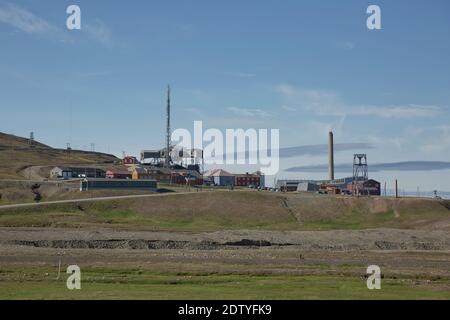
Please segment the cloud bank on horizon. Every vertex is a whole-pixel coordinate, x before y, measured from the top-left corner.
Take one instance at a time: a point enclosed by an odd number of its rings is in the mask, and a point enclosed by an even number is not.
[[[328,153],[328,144],[320,144],[316,145],[299,146],[293,147],[280,148],[280,157],[284,158],[288,158],[302,156],[306,156],[323,155]],[[375,145],[368,143],[338,143],[334,145],[334,150],[335,152],[355,150],[364,150],[375,149]]]
[[[450,162],[432,161],[406,161],[404,162],[386,163],[370,164],[369,167],[371,172],[394,171],[429,171],[450,170]],[[321,165],[303,166],[292,167],[285,170],[287,172],[295,172],[316,173],[320,173],[327,172],[328,166],[324,164]],[[335,167],[335,172],[339,172],[344,173],[352,172],[352,165],[344,164],[336,164]]]

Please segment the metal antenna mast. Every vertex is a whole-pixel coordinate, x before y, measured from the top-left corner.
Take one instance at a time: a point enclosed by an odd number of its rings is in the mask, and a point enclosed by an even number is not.
[[[165,165],[166,167],[170,167],[170,147],[171,139],[170,120],[170,85],[168,85],[167,98],[166,117],[167,115],[166,124],[166,144],[165,161]]]

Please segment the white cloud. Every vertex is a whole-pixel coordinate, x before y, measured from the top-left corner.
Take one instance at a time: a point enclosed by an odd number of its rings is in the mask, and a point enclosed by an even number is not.
[[[337,42],[336,45],[337,48],[345,50],[353,50],[356,46],[357,45],[353,42],[349,41],[345,41],[341,42]]]
[[[255,74],[242,72],[225,72],[224,74],[235,77],[244,78],[252,78],[256,76]]]
[[[450,126],[446,125],[440,125],[442,126],[437,126],[429,130],[430,132],[429,141],[421,146],[421,151],[425,153],[443,153],[450,152]]]
[[[97,19],[91,23],[87,23],[83,25],[81,30],[85,32],[94,40],[104,45],[109,47],[113,45],[111,30],[107,27],[103,21]]]
[[[18,6],[10,3],[5,3],[0,8],[0,22],[4,23],[18,30],[22,31],[26,33],[35,34],[46,34],[51,32],[55,32],[57,28],[53,26],[45,20],[35,15],[29,11]]]
[[[344,136],[344,126],[346,118],[345,114],[344,116],[341,117],[336,119],[336,121],[326,122],[322,122],[313,120],[308,122],[307,124],[308,132],[314,132],[320,134],[320,136],[326,137],[327,136],[329,131],[333,131],[335,137],[340,137]]]
[[[277,91],[281,93],[287,97],[292,99],[296,99],[305,100],[309,102],[330,102],[335,103],[337,99],[337,96],[334,92],[328,91],[299,88],[286,84],[281,84],[276,87]]]
[[[291,112],[296,112],[297,110],[297,108],[295,108],[285,105],[284,105],[280,107],[281,110]]]
[[[194,107],[190,108],[184,108],[184,110],[197,116],[204,116],[203,112],[199,109]]]
[[[280,93],[287,101],[291,108],[298,108],[319,114],[336,115],[342,116],[342,112],[338,112],[337,106],[339,102],[337,94],[331,91],[298,88],[287,84],[282,84],[275,87],[276,91]]]
[[[265,118],[270,116],[270,113],[260,109],[252,109],[242,108],[232,107],[228,107],[227,110],[228,111],[236,115],[246,117],[252,117]]]
[[[8,25],[19,31],[29,34],[40,35],[44,36],[55,37],[64,42],[73,42],[74,38],[71,37],[63,28],[59,28],[46,20],[36,15],[27,9],[11,3],[0,3],[0,22]],[[113,43],[110,29],[100,20],[95,20],[91,22],[82,23],[81,30],[93,40],[106,46],[112,46]]]
[[[403,130],[403,134],[406,136],[411,137],[416,137],[421,136],[424,132],[425,131],[423,128],[412,126],[408,126]]]
[[[443,108],[438,106],[426,105],[417,105],[413,104],[407,105],[350,105],[343,103],[337,94],[332,91],[304,89],[284,84],[276,86],[276,89],[292,107],[291,108],[297,107],[304,110],[311,112],[316,115],[337,116],[341,117],[347,115],[374,116],[384,118],[412,118],[435,117],[439,115],[443,112]]]
[[[76,75],[80,77],[92,78],[95,77],[103,77],[112,75],[112,72],[108,71],[84,71],[80,72],[77,72]]]
[[[210,92],[198,89],[186,89],[183,91],[194,99],[206,104],[208,103],[212,103],[215,101],[216,97]]]
[[[440,107],[434,106],[410,105],[405,106],[363,106],[355,108],[352,112],[353,114],[364,115],[368,115],[386,118],[400,118],[423,117],[434,117],[440,114],[442,110]]]

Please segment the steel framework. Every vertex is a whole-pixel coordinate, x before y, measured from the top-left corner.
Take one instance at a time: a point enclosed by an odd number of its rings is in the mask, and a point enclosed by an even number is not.
[[[353,178],[352,182],[353,186],[352,190],[354,195],[365,195],[364,188],[364,184],[368,179],[368,173],[367,154],[354,154],[353,167]]]

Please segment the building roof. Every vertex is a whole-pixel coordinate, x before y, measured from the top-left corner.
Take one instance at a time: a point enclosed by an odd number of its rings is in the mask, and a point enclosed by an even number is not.
[[[258,177],[262,176],[262,173],[259,171],[253,172],[255,173],[236,174],[230,173],[222,169],[212,169],[204,174],[203,176],[206,177],[222,176],[239,177]]]
[[[216,169],[213,173],[208,176],[219,177],[234,177],[235,175],[228,172],[222,169]]]
[[[381,183],[373,179],[370,179],[366,181],[365,180],[364,184],[380,184],[381,186]]]
[[[133,172],[137,172],[139,174],[147,174],[166,175],[170,175],[172,171],[170,169],[151,166],[149,167],[136,167]]]
[[[147,174],[151,173],[146,169],[148,168],[136,167],[133,172],[137,172],[139,174]]]
[[[239,177],[246,178],[246,177],[253,178],[260,178],[260,175],[256,174],[258,173],[253,173],[251,174],[247,173],[245,174],[235,174],[235,177]]]
[[[184,169],[182,170],[173,170],[171,173],[172,176],[187,176],[196,178],[200,178],[203,176],[195,170],[188,170]]]
[[[107,169],[107,173],[120,174],[125,175],[129,175],[133,174],[129,171],[125,170],[109,169],[108,171]]]
[[[61,166],[57,166],[52,169],[52,170],[59,169],[63,171],[84,171],[92,171],[96,170],[99,171],[103,171],[104,173],[104,170],[99,168],[91,167],[69,167]]]
[[[213,175],[211,174],[213,174],[219,170],[221,169],[213,169],[211,170],[210,170],[204,173],[204,177],[208,177]]]
[[[122,182],[127,181],[127,183],[130,183],[132,181],[152,181],[157,182],[157,180],[155,179],[149,178],[151,179],[134,180],[120,179],[116,179],[98,178],[85,178],[80,181],[96,181],[113,182]]]

